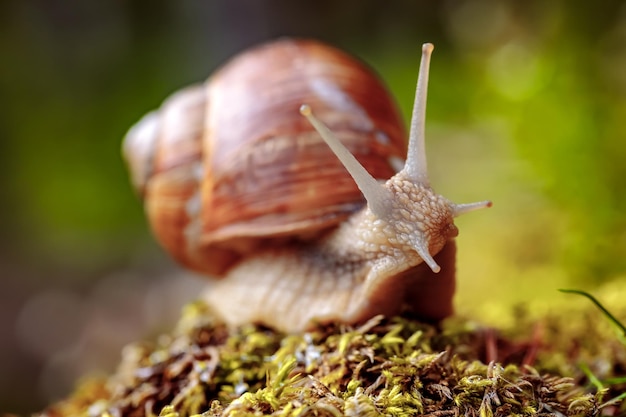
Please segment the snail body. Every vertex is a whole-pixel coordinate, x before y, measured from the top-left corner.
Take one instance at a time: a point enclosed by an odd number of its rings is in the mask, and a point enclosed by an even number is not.
[[[433,45],[424,45],[406,165],[396,174],[397,167],[405,153],[405,132],[397,109],[382,83],[367,67],[345,53],[315,41],[287,39],[253,48],[230,61],[203,84],[183,90],[166,101],[160,110],[149,114],[130,130],[123,145],[133,181],[145,201],[146,210],[157,239],[181,264],[219,279],[205,293],[211,308],[229,324],[259,322],[284,331],[302,331],[316,322],[337,321],[353,324],[379,314],[392,315],[407,310],[425,319],[438,320],[451,314],[455,282],[454,262],[456,229],[452,218],[468,211],[490,205],[486,202],[458,205],[433,192],[428,180],[424,147],[424,125],[428,63]]]

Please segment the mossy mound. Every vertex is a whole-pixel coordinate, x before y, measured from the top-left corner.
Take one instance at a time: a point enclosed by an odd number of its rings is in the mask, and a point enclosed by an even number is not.
[[[140,416],[149,415],[178,416],[255,416],[260,415],[305,416],[563,416],[626,415],[620,396],[626,389],[626,349],[609,327],[598,325],[599,316],[593,314],[561,315],[534,321],[521,311],[516,316],[515,333],[484,328],[470,321],[455,319],[438,328],[407,318],[375,318],[359,327],[328,326],[300,335],[283,335],[262,327],[246,326],[232,331],[215,321],[204,304],[194,303],[186,307],[178,327],[171,335],[163,336],[154,344],[134,344],[125,348],[117,372],[110,378],[83,382],[71,397],[45,410],[42,416]]]

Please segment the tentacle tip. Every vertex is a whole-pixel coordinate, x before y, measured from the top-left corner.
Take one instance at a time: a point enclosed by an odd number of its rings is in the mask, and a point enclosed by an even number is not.
[[[441,268],[430,254],[428,251],[427,247],[420,244],[414,244],[414,248],[418,254],[422,259],[434,273],[440,272]]]
[[[311,107],[307,104],[302,104],[299,109],[300,114],[303,116],[308,117],[312,115],[312,111]]]
[[[453,204],[453,217],[457,217],[463,214],[473,211],[486,208],[492,207],[493,203],[489,200],[485,200],[487,201],[482,201],[473,203],[459,204]]]
[[[424,54],[431,55],[434,49],[434,45],[431,43],[424,43],[422,46],[422,53]]]

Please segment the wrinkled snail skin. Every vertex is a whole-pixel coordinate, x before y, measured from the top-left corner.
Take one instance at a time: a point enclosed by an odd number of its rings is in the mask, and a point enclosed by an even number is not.
[[[439,254],[435,257],[442,267],[441,273],[435,274],[413,250],[403,253],[403,249],[384,244],[385,234],[377,235],[376,219],[369,210],[363,210],[339,226],[338,230],[317,242],[295,248],[278,249],[250,257],[230,271],[227,279],[217,282],[205,292],[209,305],[227,321],[235,325],[253,322],[260,322],[287,332],[301,331],[316,322],[330,322],[358,323],[380,313],[390,317],[407,309],[428,320],[439,320],[453,313],[452,301],[455,287],[454,266],[455,242],[442,239],[434,244],[432,251]]]
[[[431,190],[427,173],[424,146],[424,127],[428,68],[432,45],[424,44],[406,163],[398,173],[395,164],[404,154],[404,131],[396,106],[377,77],[360,62],[337,50],[315,41],[287,39],[256,47],[231,60],[202,86],[193,87],[171,97],[160,110],[145,117],[128,133],[124,147],[133,182],[143,197],[152,227],[161,244],[182,264],[216,278],[203,295],[215,313],[231,325],[258,322],[286,332],[302,331],[319,322],[357,323],[378,314],[392,315],[407,311],[428,320],[439,320],[451,314],[455,283],[455,216],[491,205],[487,202],[455,204]]]

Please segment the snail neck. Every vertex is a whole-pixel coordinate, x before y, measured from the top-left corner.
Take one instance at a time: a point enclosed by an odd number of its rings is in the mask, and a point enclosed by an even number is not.
[[[426,184],[415,183],[406,179],[402,172],[388,180],[384,186],[390,198],[385,202],[384,217],[379,214],[380,210],[372,211],[368,205],[338,227],[322,244],[323,251],[339,257],[344,256],[348,259],[385,265],[385,269],[396,269],[400,272],[424,262],[424,258],[430,258],[440,251],[448,240],[456,236],[458,232],[453,222],[452,205],[448,200],[437,194]]]

